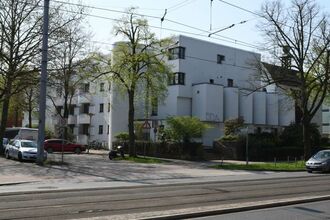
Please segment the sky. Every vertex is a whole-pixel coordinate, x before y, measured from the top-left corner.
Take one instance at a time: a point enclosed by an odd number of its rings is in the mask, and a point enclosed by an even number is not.
[[[104,51],[111,49],[111,44],[121,39],[119,39],[113,36],[112,32],[112,28],[115,21],[110,19],[120,19],[123,15],[123,11],[130,7],[137,7],[137,13],[143,14],[148,21],[151,28],[151,31],[155,33],[157,37],[165,37],[182,34],[188,36],[250,51],[262,53],[258,48],[263,43],[262,32],[257,28],[257,24],[261,22],[261,18],[245,10],[258,13],[265,0],[166,0],[72,0],[69,2],[78,3],[78,2],[91,7],[105,8],[110,10],[101,10],[94,8],[88,8],[88,14],[104,17],[102,18],[87,16],[87,19],[90,30],[93,34],[93,41],[98,47]],[[323,12],[330,13],[330,0],[315,0]],[[213,33],[221,29],[228,27],[233,24],[236,26],[217,33],[217,35],[213,34],[209,37],[209,33]],[[164,16],[165,10],[167,8],[167,13],[163,22],[159,19]],[[282,0],[285,4],[289,4],[290,0]],[[240,7],[241,8],[234,7],[233,5]],[[114,10],[119,12],[108,11]],[[177,24],[182,23],[183,25]]]

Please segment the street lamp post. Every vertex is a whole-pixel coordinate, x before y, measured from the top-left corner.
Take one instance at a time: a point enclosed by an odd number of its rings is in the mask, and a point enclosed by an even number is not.
[[[42,52],[41,75],[40,81],[39,110],[39,119],[38,134],[37,163],[41,165],[43,164],[44,154],[44,149],[45,127],[45,122],[46,100],[46,93],[47,73],[48,51],[48,41],[49,19],[49,4],[50,0],[44,0],[44,5],[43,28],[43,35]]]

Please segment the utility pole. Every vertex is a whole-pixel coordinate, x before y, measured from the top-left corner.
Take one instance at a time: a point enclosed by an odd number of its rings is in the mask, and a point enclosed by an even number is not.
[[[43,30],[42,51],[41,74],[40,83],[39,106],[39,118],[38,135],[38,139],[37,160],[37,164],[42,165],[43,165],[44,155],[44,149],[45,127],[45,122],[46,100],[46,93],[47,73],[48,51],[48,40],[49,18],[49,4],[50,0],[44,0],[44,7],[43,26]]]

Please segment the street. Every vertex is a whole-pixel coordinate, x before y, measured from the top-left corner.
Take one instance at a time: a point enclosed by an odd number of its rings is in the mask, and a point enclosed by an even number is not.
[[[307,177],[300,177],[269,179],[249,180],[218,182],[188,183],[178,184],[124,187],[80,190],[70,190],[47,192],[8,193],[0,195],[0,219],[73,219],[84,218],[88,219],[100,216],[106,216],[106,219],[130,219],[137,218],[156,217],[161,215],[168,215],[177,216],[177,219],[192,217],[189,213],[208,211],[210,206],[213,210],[225,210],[230,208],[235,210],[241,206],[255,206],[264,207],[268,204],[289,201],[295,198],[306,198],[318,196],[329,196],[330,188],[330,175],[312,175]]]
[[[242,220],[240,219],[249,220],[279,220],[277,219],[286,220],[291,220],[295,219],[304,220],[313,220],[330,219],[330,200],[327,201],[308,203],[288,206],[276,208],[256,210],[252,211],[242,212],[213,216],[197,218],[191,220],[219,220],[217,219],[226,220]]]

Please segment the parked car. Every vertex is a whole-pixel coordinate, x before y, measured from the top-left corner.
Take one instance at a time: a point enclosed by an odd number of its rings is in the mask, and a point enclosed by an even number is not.
[[[44,149],[49,153],[58,152],[62,152],[62,150],[63,148],[63,152],[73,152],[78,154],[86,150],[86,147],[83,145],[75,143],[70,142],[66,140],[60,139],[49,139],[44,141]]]
[[[14,158],[20,160],[18,161],[29,160],[36,160],[37,158],[37,146],[36,142],[29,140],[12,140],[6,145],[5,152],[5,156],[7,159]],[[47,158],[47,152],[44,151],[44,160],[48,159]]]
[[[308,160],[305,165],[308,172],[316,171],[329,172],[330,170],[330,150],[322,150],[317,153]]]

